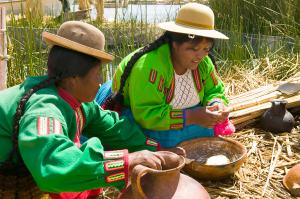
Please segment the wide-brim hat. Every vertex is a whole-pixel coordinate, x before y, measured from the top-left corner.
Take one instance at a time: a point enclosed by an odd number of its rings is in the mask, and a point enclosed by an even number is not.
[[[103,33],[99,29],[92,25],[84,22],[78,21],[69,21],[62,24],[58,30],[56,35],[48,32],[43,32],[42,37],[45,42],[50,45],[55,45],[59,46],[79,52],[95,57],[102,61],[102,63],[106,63],[110,62],[115,58],[110,54],[106,53],[104,50],[105,42],[105,38]]]
[[[214,14],[212,10],[208,6],[197,3],[187,3],[180,8],[176,17],[176,20],[174,21],[159,23],[158,26],[161,29],[173,32],[182,33],[217,39],[230,39],[226,35],[216,30],[214,26]]]

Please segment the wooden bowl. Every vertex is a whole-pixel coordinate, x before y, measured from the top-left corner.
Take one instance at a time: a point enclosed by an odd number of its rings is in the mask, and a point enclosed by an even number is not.
[[[199,138],[188,141],[182,142],[179,146],[186,150],[186,164],[183,169],[186,173],[193,177],[200,179],[207,180],[220,180],[231,176],[237,170],[238,170],[247,157],[247,151],[245,147],[240,143],[236,141],[227,138],[217,137],[206,137],[204,138]],[[228,163],[220,165],[206,165],[207,159],[213,156],[217,156],[218,155],[223,155],[227,157]]]

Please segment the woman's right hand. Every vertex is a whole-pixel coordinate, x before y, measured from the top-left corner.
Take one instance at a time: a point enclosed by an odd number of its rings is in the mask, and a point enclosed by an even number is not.
[[[186,110],[186,125],[196,124],[208,128],[212,128],[218,123],[222,123],[228,116],[229,112],[226,110],[216,110],[214,106],[211,107],[209,106],[205,107],[198,107],[191,109]]]
[[[167,160],[171,159],[176,160],[180,158],[177,154],[163,151],[156,152],[152,152],[147,150],[141,150],[143,151],[132,152],[134,153],[129,153],[128,157],[129,167],[129,172],[130,174],[135,165],[143,165],[150,168],[158,170],[161,170],[166,163],[166,159]]]

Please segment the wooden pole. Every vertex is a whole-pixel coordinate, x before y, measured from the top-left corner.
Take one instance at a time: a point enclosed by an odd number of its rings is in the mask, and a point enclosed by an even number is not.
[[[79,10],[85,10],[90,9],[90,1],[88,0],[79,0],[78,4],[79,2]]]
[[[7,88],[7,46],[6,29],[6,12],[5,7],[0,7],[0,90]]]
[[[104,0],[96,0],[96,6],[97,14],[97,18],[99,21],[103,22],[104,18]]]

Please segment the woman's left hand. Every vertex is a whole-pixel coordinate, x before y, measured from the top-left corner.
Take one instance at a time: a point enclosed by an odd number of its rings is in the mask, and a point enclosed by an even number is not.
[[[229,112],[230,112],[228,108],[222,103],[216,103],[211,106],[208,106],[208,109],[211,111],[213,111],[221,113],[220,121],[217,122],[219,123],[225,121],[228,117],[229,116]]]

